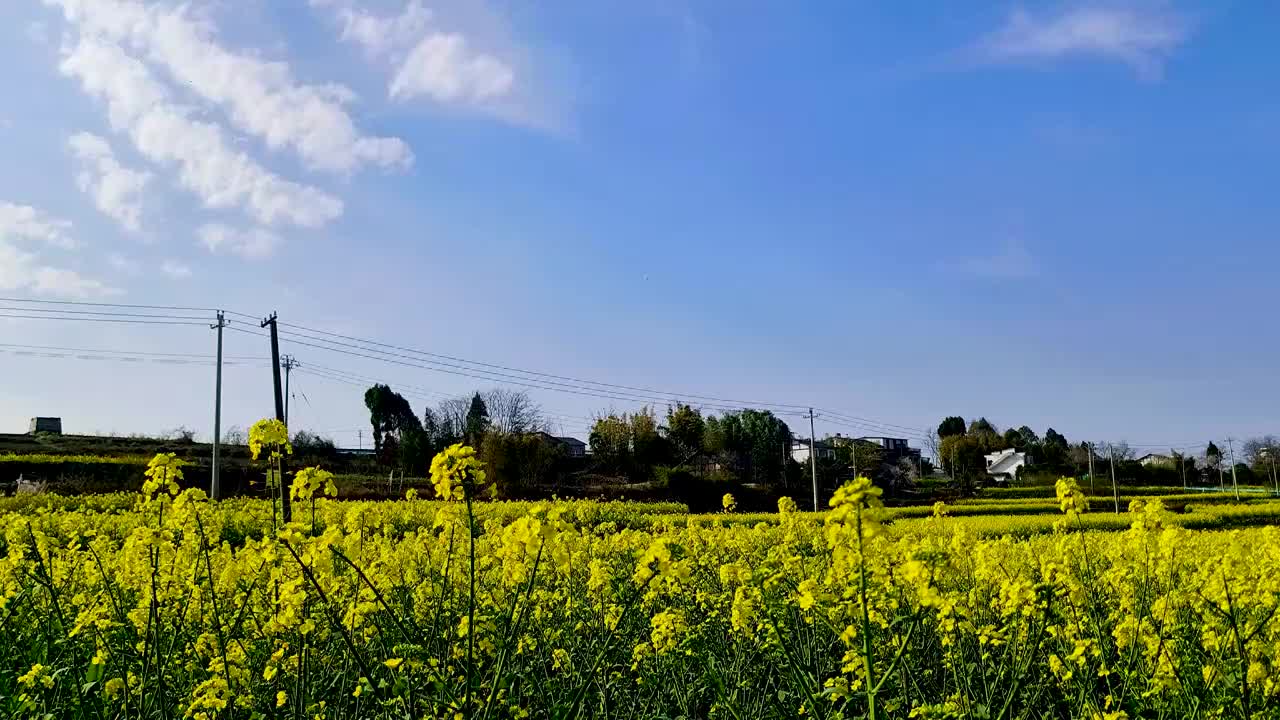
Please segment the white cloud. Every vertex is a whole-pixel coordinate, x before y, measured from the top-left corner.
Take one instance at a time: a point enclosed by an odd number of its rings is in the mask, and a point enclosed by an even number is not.
[[[277,234],[262,228],[253,228],[245,230],[230,227],[226,225],[213,223],[204,225],[196,231],[200,244],[213,254],[229,253],[248,259],[263,259],[271,256],[282,241]]]
[[[221,126],[192,119],[188,109],[178,105],[142,62],[126,54],[118,45],[83,33],[75,44],[65,49],[60,69],[65,75],[79,79],[85,92],[106,102],[109,120],[115,130],[127,133],[138,151],[153,162],[177,167],[181,185],[198,196],[208,208],[240,207],[252,217],[265,224],[288,223],[305,227],[319,227],[341,215],[343,208],[341,200],[319,189],[282,179],[227,143]]]
[[[150,173],[125,167],[118,162],[110,145],[105,138],[86,132],[82,132],[69,137],[68,146],[75,157],[81,161],[82,167],[76,178],[78,187],[92,198],[98,210],[115,220],[128,231],[137,232],[141,229],[142,193],[151,177]]]
[[[99,297],[117,294],[121,292],[94,279],[88,278],[73,270],[44,264],[35,253],[24,251],[8,241],[4,235],[0,233],[0,291],[26,291],[39,295],[78,298]]]
[[[76,244],[66,233],[72,227],[69,221],[53,217],[37,208],[0,201],[0,291],[24,290],[39,295],[82,298],[118,294],[118,290],[70,269],[47,264],[36,251],[18,246],[18,240],[36,244],[41,252],[48,247],[63,249],[75,248]]]
[[[333,0],[311,0],[312,7],[333,7],[341,27],[341,40],[358,44],[375,57],[386,56],[410,47],[426,30],[433,16],[418,0],[411,0],[399,15],[384,17],[377,16],[353,5]]]
[[[1164,59],[1187,38],[1189,27],[1179,16],[1153,5],[1140,8],[1136,6],[1087,5],[1073,7],[1054,15],[1035,16],[1021,9],[1012,11],[1003,28],[988,38],[982,47],[990,58],[997,60],[1022,60],[1055,59],[1070,56],[1092,56],[1120,61],[1131,66],[1143,78],[1159,78]]]
[[[21,205],[0,201],[0,241],[16,238],[21,239],[39,241],[55,247],[66,249],[74,248],[78,244],[66,233],[72,226],[71,221],[53,217],[34,207],[26,205]]]
[[[192,276],[192,271],[189,266],[173,260],[166,260],[162,262],[160,269],[163,273],[168,276],[175,279],[183,279]]]
[[[499,98],[511,91],[514,80],[514,71],[508,66],[490,55],[469,51],[465,37],[458,34],[434,33],[422,39],[412,50],[392,80],[389,90],[391,98],[406,99],[424,95],[438,102],[469,104],[481,103]]]
[[[980,277],[999,279],[1016,279],[1033,277],[1039,274],[1039,266],[1031,254],[1021,242],[1015,240],[1006,242],[1000,251],[988,256],[970,258],[957,263],[956,267],[963,272]]]
[[[398,15],[377,15],[362,8],[357,0],[310,0],[312,7],[329,9],[339,24],[341,40],[358,45],[389,72],[388,96],[401,102],[423,98],[444,106],[485,113],[515,124],[552,130],[563,123],[544,78],[533,72],[530,51],[514,40],[505,21],[483,1],[455,2],[436,0],[430,10],[418,0],[409,0]]]
[[[136,0],[43,0],[62,9],[67,19],[88,33],[128,46],[168,72],[175,82],[224,109],[234,128],[261,138],[272,149],[291,148],[309,168],[328,171],[347,172],[366,165],[401,167],[412,164],[412,150],[399,138],[362,135],[343,106],[355,98],[350,90],[340,85],[309,85],[296,82],[287,63],[264,60],[247,53],[231,51],[217,42],[213,27],[191,17],[184,6],[147,5]]]

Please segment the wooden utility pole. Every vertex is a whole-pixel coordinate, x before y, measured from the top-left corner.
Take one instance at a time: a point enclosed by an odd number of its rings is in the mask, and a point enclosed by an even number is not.
[[[291,355],[285,355],[281,357],[281,363],[285,372],[284,383],[284,410],[283,421],[287,427],[289,424],[289,412],[290,396],[289,387],[290,371],[299,365]]]
[[[1114,445],[1108,444],[1110,463],[1110,471],[1113,488],[1113,492],[1115,512],[1118,514],[1120,513],[1120,506],[1118,496],[1118,488],[1116,480],[1114,452]]]
[[[224,311],[218,310],[216,317],[216,324],[211,326],[217,333],[215,397],[215,413],[213,431],[210,496],[213,501],[221,498],[220,473],[220,428],[222,385],[223,335],[223,329],[226,325]]]
[[[1091,495],[1095,494],[1094,473],[1094,448],[1091,442],[1086,444],[1088,455],[1088,468],[1090,483],[1090,493]]]
[[[1234,499],[1238,501],[1240,499],[1234,455],[1233,446],[1233,439],[1229,437],[1228,439],[1229,451],[1229,460],[1231,464],[1233,484]]]
[[[280,370],[280,360],[277,323],[277,313],[273,312],[270,316],[262,321],[261,327],[270,327],[270,334],[275,411],[276,419],[284,423],[285,417]],[[280,460],[280,484],[282,515],[284,523],[292,522],[291,504],[288,492],[285,487],[283,463],[283,458]]]
[[[810,458],[813,501],[813,508],[816,513],[819,509],[819,494],[816,467],[817,458],[816,453],[816,433],[814,427],[814,415],[813,408],[809,408],[808,417],[811,426],[810,447]]]

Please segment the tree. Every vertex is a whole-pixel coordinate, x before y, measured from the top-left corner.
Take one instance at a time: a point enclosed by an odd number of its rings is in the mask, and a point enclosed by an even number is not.
[[[936,435],[941,439],[953,436],[962,435],[966,433],[966,423],[963,417],[957,416],[948,416],[939,424]]]
[[[1034,430],[1025,424],[1019,428],[1017,432],[1022,436],[1024,444],[1028,447],[1034,447],[1041,444],[1041,440]],[[1061,438],[1051,427],[1046,434],[1046,441],[1051,433]],[[1065,438],[1062,438],[1064,446],[1065,448]]]
[[[1247,462],[1256,468],[1263,466],[1271,459],[1270,455],[1280,448],[1280,439],[1273,435],[1251,438],[1242,443],[1242,453]]]
[[[1280,439],[1273,435],[1267,435],[1262,437],[1251,438],[1244,443],[1243,450],[1245,456],[1256,474],[1261,476],[1275,486],[1280,487],[1280,471],[1277,467],[1277,461],[1280,461]]]
[[[720,457],[723,465],[729,466],[739,481],[746,483],[778,484],[785,481],[784,474],[785,464],[784,449],[789,446],[792,434],[787,424],[766,410],[745,409],[739,412],[727,413],[720,417],[709,417],[705,422],[704,445],[707,452]]]
[[[998,431],[996,427],[984,417],[972,421],[968,429],[968,434],[977,435],[983,434],[994,435],[999,435]]]
[[[700,411],[682,403],[678,403],[674,408],[668,407],[666,419],[666,434],[676,450],[683,457],[682,462],[702,451],[706,425]]]
[[[1216,467],[1220,464],[1223,456],[1222,452],[1218,446],[1214,442],[1210,441],[1206,447],[1204,453],[1207,463]]]
[[[443,447],[460,441],[465,437],[467,426],[467,416],[471,406],[471,398],[464,396],[446,399],[438,404],[433,414],[433,418],[437,427],[437,438]]]
[[[1012,448],[1021,451],[1027,450],[1027,443],[1025,437],[1016,429],[1010,428],[1002,435],[1003,444],[1008,448]]]
[[[550,442],[544,436],[528,433],[511,433],[492,430],[484,434],[478,452],[487,474],[487,485],[498,499],[517,499],[536,496],[545,487],[554,480],[556,464],[563,452],[561,447]]]
[[[334,441],[331,439],[306,430],[300,430],[294,433],[291,443],[295,450],[299,452],[306,450],[325,452],[326,451],[333,451],[336,447]]]
[[[1066,437],[1052,428],[1048,428],[1045,433],[1043,441],[1031,449],[1036,464],[1048,470],[1063,472],[1069,472],[1071,461],[1070,445]]]
[[[465,435],[469,444],[475,446],[479,444],[481,438],[490,425],[489,413],[485,401],[477,391],[471,399],[465,422]]]
[[[598,416],[593,423],[588,439],[594,459],[607,470],[615,472],[625,472],[630,465],[631,449],[631,425],[626,415],[609,414],[605,416]]]
[[[1223,485],[1222,470],[1222,463],[1223,455],[1221,450],[1214,442],[1210,441],[1206,447],[1204,454],[1207,466],[1215,467],[1219,473],[1220,486]]]
[[[546,429],[546,422],[538,405],[534,402],[526,391],[501,388],[494,388],[481,394],[482,399],[492,428],[502,433],[528,433]]]
[[[375,451],[380,453],[386,437],[391,434],[399,441],[401,433],[407,430],[421,430],[421,424],[407,400],[384,384],[376,384],[366,390],[364,397],[365,405],[369,410],[374,439]]]
[[[933,429],[927,429],[923,440],[924,446],[935,461],[941,462],[940,451],[941,438],[938,432]]]
[[[958,480],[967,483],[974,483],[987,477],[985,455],[996,451],[1003,440],[995,433],[980,433],[976,434],[954,435],[943,439],[940,451],[944,468]]]
[[[653,467],[665,460],[664,445],[663,440],[659,433],[657,420],[652,409],[645,407],[630,416],[630,435],[632,456],[638,475],[647,479]]]
[[[1122,462],[1134,459],[1135,454],[1134,450],[1124,441],[1117,442],[1105,443],[1109,457],[1113,457],[1116,462]]]

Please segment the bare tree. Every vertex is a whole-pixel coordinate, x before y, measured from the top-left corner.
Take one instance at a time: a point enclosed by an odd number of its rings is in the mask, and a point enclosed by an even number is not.
[[[1107,449],[1108,453],[1113,453],[1114,457],[1117,462],[1132,460],[1135,456],[1134,450],[1123,440],[1118,442],[1106,442],[1098,443],[1098,447],[1103,447]]]
[[[435,410],[435,419],[438,424],[438,430],[443,437],[455,439],[462,438],[466,430],[466,420],[472,398],[468,395],[442,401]]]
[[[1273,435],[1267,435],[1260,437],[1250,438],[1243,443],[1242,450],[1247,462],[1251,465],[1261,465],[1267,461],[1270,453],[1275,453],[1280,446],[1280,439]]]
[[[490,423],[494,429],[504,433],[521,433],[545,431],[548,425],[539,405],[533,401],[526,391],[501,388],[493,388],[481,394],[488,411]]]
[[[923,439],[923,443],[925,447],[936,462],[941,466],[941,457],[940,448],[941,442],[936,429],[931,428],[926,431]]]
[[[247,441],[245,432],[243,428],[237,425],[230,428],[224,433],[222,443],[226,445],[245,445]]]

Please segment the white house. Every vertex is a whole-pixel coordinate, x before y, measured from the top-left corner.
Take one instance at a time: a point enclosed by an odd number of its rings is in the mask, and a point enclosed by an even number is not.
[[[1022,467],[1030,464],[1030,459],[1026,453],[1010,448],[994,453],[985,455],[988,474],[997,479],[1012,481],[1016,479]]]
[[[790,450],[792,459],[797,463],[804,464],[809,461],[810,453],[810,444],[808,439],[797,438],[792,441]],[[819,440],[814,443],[813,449],[820,460],[834,458],[835,456],[835,448],[831,443],[823,440]]]
[[[1167,466],[1171,467],[1175,465],[1174,457],[1170,455],[1152,453],[1141,456],[1138,460],[1144,467],[1160,466]]]

